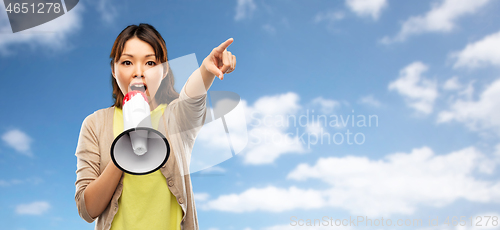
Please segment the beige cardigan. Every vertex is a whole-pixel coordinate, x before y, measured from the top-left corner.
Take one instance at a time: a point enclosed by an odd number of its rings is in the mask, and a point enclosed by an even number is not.
[[[165,177],[170,190],[176,198],[183,211],[183,218],[181,224],[181,230],[199,230],[195,204],[188,167],[194,142],[198,133],[205,121],[207,107],[206,102],[206,94],[195,98],[188,97],[183,86],[178,98],[172,101],[166,108],[162,117],[159,122],[158,130],[166,137],[170,145],[170,156],[166,163],[160,170]],[[118,209],[118,201],[123,188],[123,175],[110,202],[100,216],[93,218],[88,214],[85,204],[84,195],[86,187],[102,173],[110,160],[110,149],[114,139],[113,126],[114,106],[107,108],[101,109],[87,116],[82,123],[75,155],[77,160],[76,180],[75,184],[76,188],[75,199],[79,214],[84,220],[90,223],[97,219],[95,230],[106,230],[110,229],[112,221]]]

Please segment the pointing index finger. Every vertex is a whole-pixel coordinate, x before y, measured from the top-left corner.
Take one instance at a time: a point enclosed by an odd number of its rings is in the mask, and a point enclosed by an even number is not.
[[[217,47],[216,50],[216,51],[221,53],[233,42],[233,38],[230,38],[224,42]]]

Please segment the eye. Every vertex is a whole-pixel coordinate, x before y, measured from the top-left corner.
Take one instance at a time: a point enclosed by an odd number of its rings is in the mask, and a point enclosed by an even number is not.
[[[156,65],[157,64],[153,61],[149,61],[146,63],[152,66]]]
[[[123,61],[122,64],[126,65],[130,65],[132,63],[129,61]]]

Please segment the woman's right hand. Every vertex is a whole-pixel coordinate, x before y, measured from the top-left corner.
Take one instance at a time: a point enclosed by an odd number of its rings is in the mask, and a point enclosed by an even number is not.
[[[113,162],[114,161],[109,161],[101,175],[95,180],[88,185],[84,193],[85,199],[85,204],[88,212],[90,216],[94,218],[98,216],[103,212],[110,202],[113,195],[118,185],[123,173]]]

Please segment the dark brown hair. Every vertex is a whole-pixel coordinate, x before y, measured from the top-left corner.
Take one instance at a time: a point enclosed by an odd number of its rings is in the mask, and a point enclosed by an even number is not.
[[[154,50],[157,61],[164,63],[168,61],[168,55],[164,39],[154,27],[145,23],[141,23],[138,25],[130,25],[121,32],[116,39],[112,48],[110,56],[111,59],[110,64],[113,71],[114,71],[114,63],[118,61],[122,54],[126,42],[130,39],[136,37],[145,42],[151,45]],[[168,71],[167,76],[162,81],[154,98],[157,104],[169,103],[179,97],[179,93],[174,90],[174,77],[169,64],[168,69],[164,69],[164,74]],[[114,101],[114,106],[121,109],[124,96],[119,87],[115,78],[111,75],[111,81],[113,89],[112,94]]]

